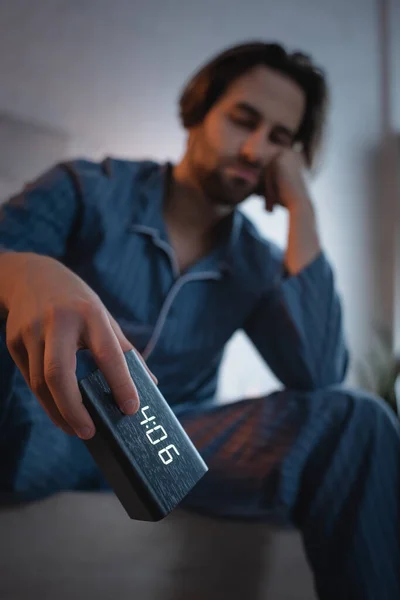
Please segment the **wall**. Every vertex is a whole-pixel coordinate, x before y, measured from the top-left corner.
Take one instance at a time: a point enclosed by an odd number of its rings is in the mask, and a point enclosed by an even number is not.
[[[332,89],[332,104],[327,145],[322,170],[312,186],[324,245],[333,263],[345,308],[347,332],[354,358],[350,381],[354,379],[355,365],[370,343],[372,321],[385,319],[392,301],[389,288],[378,284],[382,277],[382,264],[376,251],[380,240],[376,230],[381,184],[379,161],[382,139],[381,67],[379,50],[378,15],[375,0],[302,1],[283,0],[279,2],[224,0],[193,3],[175,0],[163,3],[153,0],[138,5],[130,0],[42,0],[39,4],[25,0],[14,0],[0,4],[1,35],[0,40],[0,111],[9,111],[21,117],[67,133],[70,137],[67,154],[99,157],[105,154],[178,160],[183,148],[184,136],[178,125],[176,103],[178,92],[188,76],[203,61],[227,45],[251,38],[278,40],[312,54],[327,71]],[[223,399],[270,390],[278,385],[246,340],[239,333],[229,345],[222,373],[220,391]],[[265,233],[281,245],[285,243],[287,227],[286,215],[281,210],[272,216],[264,214],[259,199],[249,199],[244,209]]]
[[[391,84],[390,92],[391,123],[393,163],[393,172],[392,181],[395,189],[393,193],[393,211],[396,225],[395,234],[396,245],[394,245],[395,261],[395,307],[394,311],[395,327],[395,336],[394,343],[395,349],[400,355],[400,65],[400,2],[397,0],[387,0],[388,6],[388,16],[390,37],[389,58],[390,62]]]

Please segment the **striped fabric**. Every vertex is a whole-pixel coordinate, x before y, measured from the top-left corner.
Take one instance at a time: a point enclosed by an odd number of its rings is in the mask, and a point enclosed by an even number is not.
[[[171,405],[207,400],[215,394],[218,369],[225,345],[235,331],[244,329],[271,368],[286,387],[298,389],[313,389],[343,381],[347,363],[347,353],[343,340],[340,304],[334,286],[334,277],[326,256],[322,253],[296,277],[285,277],[281,250],[263,238],[239,210],[223,232],[220,245],[180,277],[163,219],[162,205],[172,166],[110,159],[100,164],[80,160],[56,166],[0,208],[0,247],[21,251],[30,251],[55,257],[79,274],[98,294],[130,340],[143,355],[160,382],[160,388]]]
[[[341,310],[331,267],[323,252],[296,277],[285,277],[281,252],[259,234],[238,210],[222,232],[220,246],[184,273],[180,275],[163,220],[162,205],[172,166],[109,159],[101,163],[79,160],[56,166],[0,208],[0,245],[4,250],[30,251],[55,257],[81,276],[98,294],[159,379],[159,386],[211,469],[185,502],[187,507],[221,517],[270,520],[300,528],[321,599],[398,600],[400,596],[400,429],[397,421],[381,400],[337,387],[344,379],[348,358],[343,336]],[[0,490],[6,498],[32,500],[66,489],[108,489],[105,481],[80,439],[69,437],[51,423],[14,365],[6,348],[3,322],[0,345]],[[216,381],[224,345],[238,328],[245,331],[286,389],[266,397],[222,406],[215,402]]]
[[[307,556],[313,571],[318,597],[324,600],[396,600],[400,598],[400,427],[397,418],[382,400],[360,392],[331,387],[310,392],[284,390],[265,397],[241,401],[231,405],[181,408],[178,415],[186,430],[208,464],[210,471],[185,500],[185,505],[193,510],[217,517],[265,520],[283,526],[294,526],[301,531]]]

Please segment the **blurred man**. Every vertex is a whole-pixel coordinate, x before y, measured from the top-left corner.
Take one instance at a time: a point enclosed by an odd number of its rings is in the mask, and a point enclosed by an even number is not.
[[[396,600],[400,595],[400,427],[394,416],[381,400],[336,386],[344,380],[348,357],[343,335],[341,308],[332,270],[318,234],[314,208],[302,171],[313,166],[323,130],[328,94],[323,73],[302,53],[289,54],[277,44],[250,43],[226,50],[204,66],[187,85],[180,99],[181,121],[188,134],[186,151],[178,165],[108,159],[101,163],[79,160],[57,165],[2,207],[0,218],[0,304],[3,315],[0,414],[0,489],[18,498],[33,499],[65,489],[99,489],[107,486],[82,441],[94,435],[94,425],[81,400],[75,374],[77,349],[90,348],[122,411],[133,415],[140,402],[122,353],[134,347],[143,355],[161,390],[211,469],[188,497],[185,506],[208,514],[291,523],[301,530],[320,599]],[[238,329],[243,329],[286,389],[270,395],[221,406],[214,402],[218,370],[225,345]],[[288,244],[283,252],[262,237],[237,208],[252,193],[262,196],[267,212],[281,204],[289,214]]]

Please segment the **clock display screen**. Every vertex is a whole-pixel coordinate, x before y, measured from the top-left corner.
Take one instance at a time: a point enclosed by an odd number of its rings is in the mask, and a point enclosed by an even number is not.
[[[181,456],[175,445],[169,443],[161,448],[161,443],[168,439],[168,434],[162,425],[157,425],[155,415],[149,416],[150,407],[148,405],[140,408],[140,412],[144,419],[140,421],[140,425],[146,427],[146,435],[151,444],[157,446],[158,455],[163,464],[167,465],[171,463],[176,456]]]

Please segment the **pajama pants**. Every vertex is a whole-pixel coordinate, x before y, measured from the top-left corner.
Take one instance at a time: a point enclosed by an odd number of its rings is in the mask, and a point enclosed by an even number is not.
[[[183,507],[217,517],[275,522],[301,530],[308,561],[313,571],[317,595],[324,600],[400,600],[400,425],[394,414],[381,400],[361,392],[332,387],[309,392],[290,390],[280,391],[267,396],[224,405],[212,404],[176,408],[176,414],[208,465],[210,470],[184,501]],[[82,440],[67,435],[53,424],[14,368],[14,377],[9,376],[11,366],[2,361],[0,376],[0,492],[7,498],[34,500],[64,490],[84,490],[107,489],[107,485]]]

